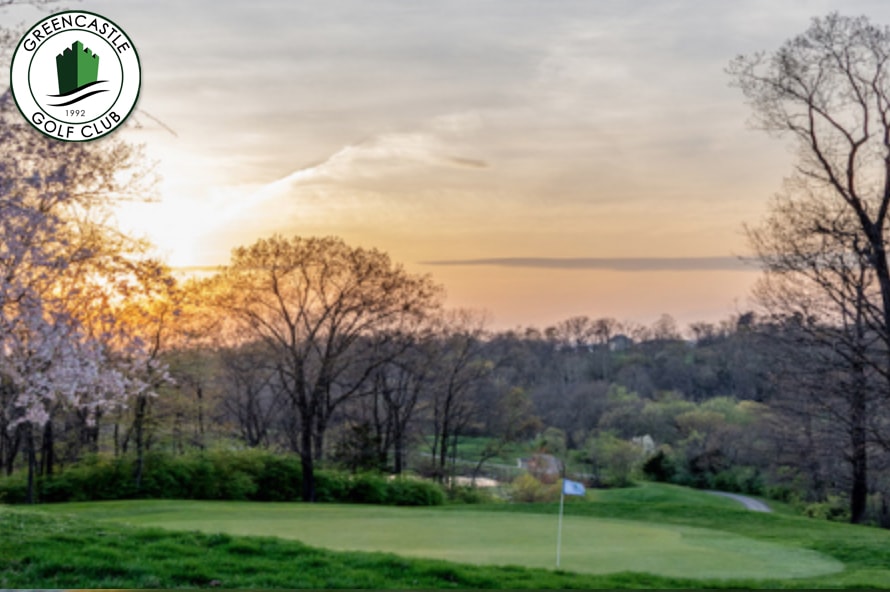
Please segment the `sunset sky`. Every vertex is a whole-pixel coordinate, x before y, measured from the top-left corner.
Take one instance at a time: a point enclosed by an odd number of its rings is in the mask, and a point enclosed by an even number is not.
[[[756,223],[792,166],[792,154],[784,142],[748,128],[749,109],[723,70],[736,54],[772,49],[807,28],[810,18],[836,10],[890,25],[890,4],[885,1],[660,0],[452,0],[443,2],[332,0],[323,2],[202,0],[185,2],[100,0],[70,4],[108,17],[126,29],[141,57],[143,77],[139,120],[145,127],[120,132],[145,144],[164,174],[160,202],[122,209],[120,223],[151,238],[173,266],[202,266],[226,263],[231,248],[270,234],[337,235],[354,244],[379,247],[412,271],[430,273],[447,288],[449,304],[489,310],[493,327],[544,326],[574,315],[609,316],[649,323],[665,312],[681,321],[718,320],[748,307],[748,293],[756,275],[734,259],[747,253],[743,225]],[[40,12],[22,7],[0,9],[0,24],[38,20]]]

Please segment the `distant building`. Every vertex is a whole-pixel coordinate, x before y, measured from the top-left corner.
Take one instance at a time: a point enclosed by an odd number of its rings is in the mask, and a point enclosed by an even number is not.
[[[525,469],[540,479],[543,478],[557,479],[561,474],[561,463],[555,456],[548,454],[535,454],[530,457],[517,459],[517,464],[518,468]]]
[[[633,340],[629,337],[623,334],[618,334],[611,338],[608,343],[609,351],[616,352],[624,351],[633,346]]]

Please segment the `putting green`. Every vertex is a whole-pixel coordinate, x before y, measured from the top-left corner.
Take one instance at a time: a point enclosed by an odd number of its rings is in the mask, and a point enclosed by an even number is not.
[[[65,504],[42,507],[51,511],[144,526],[296,539],[310,545],[336,550],[381,551],[407,556],[437,558],[472,564],[516,565],[554,569],[558,518],[554,515],[369,506],[177,501],[159,500]],[[643,572],[668,576],[700,578],[790,578],[814,576],[842,571],[843,564],[818,552],[761,541],[721,531],[661,524],[571,516],[564,517],[561,569],[586,573]]]

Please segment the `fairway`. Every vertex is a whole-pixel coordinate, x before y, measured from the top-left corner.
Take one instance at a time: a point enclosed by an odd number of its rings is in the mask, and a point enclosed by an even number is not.
[[[381,551],[412,557],[435,558],[471,564],[514,565],[555,569],[556,515],[366,506],[146,500],[47,505],[42,510],[143,526],[296,539],[310,545],[335,550]],[[568,515],[563,525],[562,570],[586,573],[643,572],[667,576],[698,578],[793,578],[823,575],[843,570],[843,564],[818,552],[756,540],[718,530]]]

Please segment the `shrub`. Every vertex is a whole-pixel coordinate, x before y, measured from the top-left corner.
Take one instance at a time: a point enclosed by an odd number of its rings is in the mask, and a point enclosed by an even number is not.
[[[804,510],[804,514],[810,517],[834,521],[849,521],[850,517],[849,510],[843,500],[839,496],[829,495],[826,501],[807,505]]]
[[[289,456],[267,455],[261,470],[255,479],[257,486],[252,499],[259,501],[292,501],[300,498],[302,486],[302,471],[299,459]]]
[[[524,502],[543,502],[554,501],[560,497],[560,484],[544,484],[533,476],[529,474],[525,474],[514,480],[511,486],[511,497],[513,501]]]
[[[316,470],[315,476],[316,500],[320,502],[339,502],[347,500],[350,488],[350,476],[346,473],[324,470]]]
[[[346,500],[353,503],[387,504],[389,491],[388,484],[385,478],[379,475],[371,474],[360,474],[349,479],[349,485]]]
[[[441,505],[445,503],[445,493],[439,485],[433,482],[402,477],[398,477],[388,482],[389,493],[387,502],[392,505],[405,506],[430,506]]]
[[[640,459],[641,453],[640,448],[631,442],[620,439],[610,433],[606,432],[588,440],[589,457],[599,484],[608,487],[626,487],[632,485],[631,476],[635,466]]]
[[[146,455],[143,470],[143,475],[139,490],[136,494],[138,497],[196,499],[195,491],[196,487],[206,487],[206,484],[200,484],[195,481],[195,470],[193,466],[198,455],[190,455],[182,457],[174,457],[165,453],[153,452]],[[130,470],[130,481],[135,473],[136,459],[129,458]]]
[[[25,503],[27,499],[27,482],[24,475],[16,475],[0,479],[0,503],[13,504]]]
[[[495,501],[494,495],[488,490],[470,486],[457,486],[448,490],[448,499],[456,503],[471,504],[490,503]]]
[[[792,488],[786,485],[773,485],[765,488],[765,496],[771,499],[791,504],[800,504],[800,494]]]
[[[132,464],[125,459],[90,456],[84,462],[67,468],[50,476],[36,476],[36,484],[37,501],[48,502],[83,501],[122,499],[134,497],[135,489],[133,481]],[[25,476],[22,474],[22,482],[26,488]],[[20,502],[25,502],[26,490]]]
[[[244,501],[252,500],[257,490],[257,484],[252,476],[242,471],[236,471],[225,477],[221,482],[220,493],[221,499]]]
[[[751,467],[734,467],[718,472],[711,481],[711,485],[714,489],[753,495],[762,495],[764,491],[764,485],[759,471]]]
[[[264,451],[219,451],[178,456],[155,452],[146,455],[141,486],[136,490],[134,479],[136,460],[132,457],[91,457],[52,476],[36,478],[37,501],[53,502],[102,500],[136,498],[278,501],[300,500],[302,480],[300,460],[290,456],[277,456]],[[405,478],[388,479],[379,474],[369,473],[356,476],[329,470],[317,470],[316,475],[316,500],[323,502],[340,502],[405,505],[442,505],[446,495],[438,484]],[[27,483],[24,473],[0,480],[0,503],[24,503],[27,498]]]

